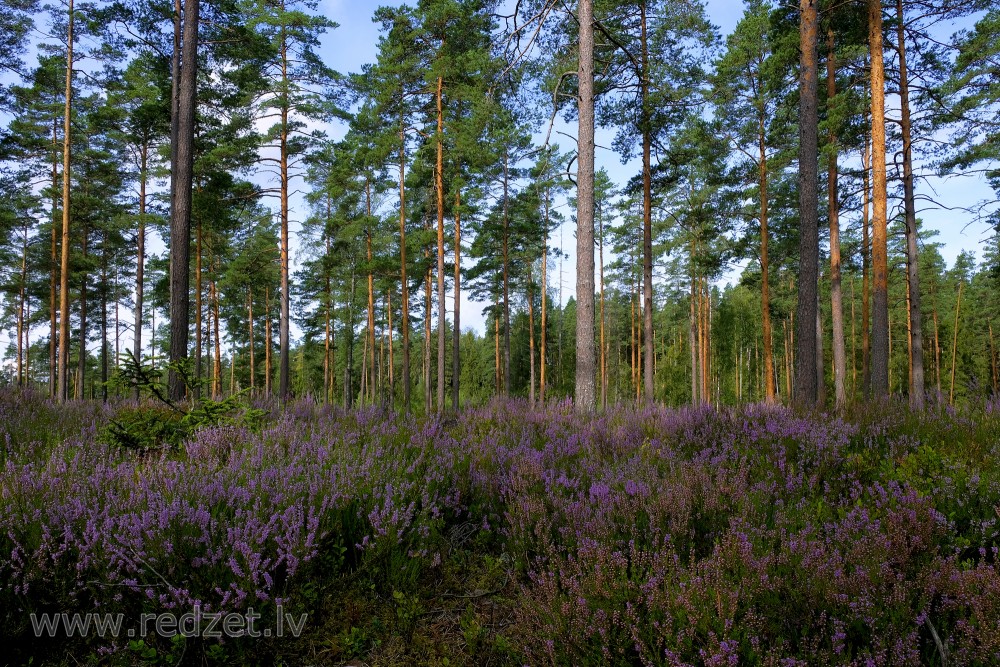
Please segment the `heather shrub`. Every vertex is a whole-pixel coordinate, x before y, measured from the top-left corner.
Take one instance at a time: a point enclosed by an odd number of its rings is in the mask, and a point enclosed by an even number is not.
[[[446,419],[405,417],[377,407],[346,411],[306,399],[285,407],[258,398],[186,432],[170,447],[129,448],[100,437],[104,425],[158,409],[128,401],[108,408],[73,403],[62,413],[38,395],[24,394],[22,418],[17,397],[0,394],[0,410],[20,423],[7,428],[0,491],[0,633],[30,655],[30,611],[120,611],[129,616],[199,605],[206,610],[286,609],[309,613],[315,636],[333,660],[369,657],[369,662],[432,664],[449,651],[451,664],[479,664],[483,655],[509,665],[907,665],[936,664],[987,665],[1000,663],[1000,581],[997,528],[1000,512],[997,414],[937,410],[915,415],[898,406],[869,406],[843,417],[803,415],[775,406],[618,410],[583,420],[564,402],[531,410],[524,402],[496,402]],[[186,645],[150,637],[141,648],[114,641],[80,640],[89,650],[146,662],[170,657],[238,664],[274,660],[292,645],[262,640]],[[51,427],[58,438],[34,437],[24,421]]]

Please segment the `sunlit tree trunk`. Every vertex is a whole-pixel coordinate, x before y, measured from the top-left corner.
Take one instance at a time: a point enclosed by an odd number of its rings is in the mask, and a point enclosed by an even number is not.
[[[288,66],[290,57],[286,32],[283,24],[280,30],[279,52],[281,63],[280,123],[279,138],[280,210],[281,219],[280,240],[280,292],[279,337],[279,396],[282,401],[287,401],[290,396],[290,293],[289,273],[290,269],[289,220],[289,116],[291,102],[289,92]],[[280,3],[280,11],[285,12],[285,4],[283,0]]]
[[[579,22],[578,117],[579,121],[578,144],[577,203],[577,258],[576,287],[577,303],[575,388],[574,405],[578,413],[591,413],[595,407],[594,277],[594,60],[593,7],[592,0],[579,0]]]
[[[443,166],[443,78],[439,76],[437,80],[436,101],[437,116],[435,185],[437,205],[437,272],[438,318],[437,399],[437,412],[443,412],[445,401],[446,308],[445,285],[444,209]]]
[[[832,336],[835,406],[838,411],[845,409],[847,404],[846,385],[846,352],[843,317],[843,303],[841,273],[841,251],[840,246],[837,149],[837,136],[831,125],[829,140],[830,148],[828,167],[828,211],[830,234],[830,275],[831,297]],[[836,63],[833,28],[827,28],[827,93],[828,103],[832,105],[836,95]]]
[[[869,41],[871,60],[871,86],[873,202],[874,206],[873,217],[872,262],[874,275],[871,356],[871,392],[876,399],[888,396],[889,353],[888,348],[888,297],[886,155],[884,96],[884,71],[882,37],[882,17],[880,0],[868,0],[869,10]]]
[[[61,245],[59,309],[60,319],[58,354],[58,401],[68,400],[69,320],[69,266],[70,244],[70,197],[71,175],[71,139],[72,87],[74,61],[73,56],[74,34],[74,0],[68,0],[67,59],[65,90],[63,141],[62,238]]]

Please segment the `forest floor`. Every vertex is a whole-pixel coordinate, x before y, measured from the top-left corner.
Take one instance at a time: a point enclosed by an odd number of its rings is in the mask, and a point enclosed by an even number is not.
[[[54,403],[33,391],[0,392],[0,664],[220,665],[1000,665],[1000,410],[990,403],[959,409],[938,405],[918,414],[897,403],[861,406],[844,415],[800,414],[778,406],[619,409],[581,419],[565,401],[536,409],[521,401],[496,402],[441,419],[404,416],[378,408],[343,410],[304,399],[284,407],[270,401],[208,403],[186,413],[134,401]],[[199,615],[259,613],[256,629],[272,636],[214,638],[171,634],[172,626],[134,635],[143,616],[177,619],[197,608]],[[124,619],[119,635],[68,637],[65,625],[40,638],[37,626],[43,614],[106,613]],[[302,618],[301,636],[288,636]]]

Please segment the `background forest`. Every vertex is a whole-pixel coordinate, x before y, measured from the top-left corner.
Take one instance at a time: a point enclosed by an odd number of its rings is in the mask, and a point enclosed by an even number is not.
[[[613,134],[612,150],[637,171],[621,183],[599,170],[580,204],[576,137],[564,131],[578,121],[581,22],[568,5],[555,1],[428,0],[371,12],[381,31],[376,62],[349,74],[318,56],[318,45],[353,29],[331,23],[314,2],[215,0],[40,3],[9,0],[0,21],[0,166],[0,309],[9,338],[2,382],[39,386],[56,398],[106,397],[130,392],[117,378],[129,354],[156,368],[186,358],[191,393],[217,397],[244,390],[283,397],[307,395],[345,405],[375,403],[426,412],[512,395],[538,400],[573,397],[579,380],[577,302],[561,276],[580,253],[568,253],[578,205],[593,211],[594,283],[574,294],[593,293],[594,402],[729,403],[790,400],[815,364],[818,403],[842,406],[868,393],[953,402],[980,401],[998,390],[999,237],[991,235],[949,264],[920,213],[941,207],[939,189],[977,178],[1000,192],[1000,13],[983,0],[806,3],[801,8],[750,0],[733,32],[722,38],[698,0],[596,0],[592,10],[595,125]],[[963,204],[960,218],[1000,226],[997,195]],[[462,326],[462,293],[483,306],[480,331]]]

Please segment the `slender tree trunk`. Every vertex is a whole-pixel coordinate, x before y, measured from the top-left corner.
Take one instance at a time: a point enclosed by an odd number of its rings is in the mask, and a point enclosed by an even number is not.
[[[906,267],[909,285],[910,346],[912,350],[910,393],[910,406],[915,409],[923,409],[925,393],[921,301],[919,283],[919,264],[912,164],[912,146],[907,64],[904,31],[903,0],[897,0],[898,23],[897,28],[900,84],[899,89],[901,109],[901,126],[903,145],[903,173],[906,249]]]
[[[635,394],[638,395],[638,386],[639,370],[637,364],[637,327],[636,314],[638,295],[634,290],[630,296],[630,387]],[[636,287],[633,283],[633,291]]]
[[[603,242],[604,235],[603,215],[599,219],[599,227],[598,242],[599,256],[598,260],[599,272],[599,333],[600,355],[600,371],[601,383],[600,406],[603,410],[607,408],[607,354],[605,338],[605,304],[604,281]]]
[[[500,358],[499,315],[498,305],[495,299],[494,310],[494,331],[495,365],[495,394],[500,396],[501,390],[502,378]]]
[[[353,383],[354,326],[353,310],[356,281],[355,264],[351,264],[351,286],[346,306],[347,324],[345,328],[346,341],[344,383],[344,406],[347,410],[352,407],[354,398]]]
[[[855,285],[854,274],[850,273],[850,280],[851,318],[851,369],[852,373],[851,394],[853,400],[857,401],[857,345],[856,332]]]
[[[146,222],[146,197],[148,153],[148,142],[144,141],[140,150],[139,215],[137,241],[137,250],[135,286],[135,314],[133,348],[133,356],[137,362],[141,362],[142,356],[142,334],[144,299],[144,277]],[[139,388],[135,387],[133,396],[137,401],[139,398]]]
[[[692,404],[696,406],[700,405],[699,394],[700,385],[699,372],[699,346],[698,321],[696,315],[698,310],[697,305],[697,286],[698,280],[694,273],[691,280],[690,295],[689,303],[690,307],[689,320],[690,320],[689,333],[689,341],[691,361],[691,384]]]
[[[700,327],[702,348],[701,352],[702,372],[702,393],[703,403],[711,404],[711,355],[710,350],[711,298],[708,285],[708,279],[706,275],[702,279],[701,314],[701,320]]]
[[[83,273],[81,277],[79,298],[80,318],[78,360],[76,383],[76,398],[81,399],[85,398],[86,363],[87,353],[88,279],[87,274]],[[85,224],[82,229],[82,256],[86,262],[88,255],[88,230]]]
[[[73,56],[74,34],[74,0],[68,0],[67,57],[67,67],[66,71],[63,139],[62,230],[60,276],[60,323],[58,353],[58,400],[62,402],[68,400],[69,319],[69,284],[70,220],[71,151],[72,84],[74,61]]]
[[[888,396],[889,355],[888,350],[888,299],[886,151],[884,100],[884,70],[882,36],[882,13],[880,0],[869,0],[869,39],[871,62],[872,162],[873,182],[873,236],[872,259],[874,279],[871,354],[871,392],[876,399]]]
[[[22,339],[27,333],[25,314],[27,275],[28,228],[26,224],[23,233],[22,251],[16,323],[17,342],[16,349],[17,358],[16,363],[16,378],[18,386],[25,386],[25,365],[22,360],[26,353],[27,345],[22,343]]]
[[[389,360],[388,367],[389,389],[389,395],[390,405],[394,404],[395,394],[395,375],[394,371],[395,367],[394,357],[392,307],[391,302],[391,291],[386,289],[386,304],[388,335],[388,354]]]
[[[264,392],[267,397],[271,396],[273,387],[272,377],[273,379],[272,353],[273,343],[272,339],[273,325],[271,317],[270,295],[269,286],[265,286],[264,325],[265,329],[264,333],[265,355],[265,371]]]
[[[869,211],[870,175],[870,136],[866,133],[865,145],[862,155],[863,189],[862,194],[862,245],[861,249],[862,257],[862,376],[863,394],[867,399],[871,394],[871,343],[870,336],[871,328],[870,323],[871,305],[870,264],[871,252]]]
[[[644,354],[643,365],[643,387],[646,402],[650,403],[654,400],[653,305],[653,267],[651,221],[652,200],[651,187],[651,136],[652,130],[649,116],[648,99],[649,78],[646,11],[646,0],[640,2],[641,26],[641,70],[640,93],[642,108],[643,210],[643,347]]]
[[[195,381],[193,392],[195,400],[199,400],[201,396],[202,363],[203,351],[202,312],[203,308],[202,297],[203,286],[202,267],[203,233],[202,222],[199,216],[196,227],[195,272],[195,367]]]
[[[954,405],[954,395],[956,379],[957,359],[957,345],[958,337],[960,308],[962,291],[964,283],[960,282],[957,296],[955,312],[953,338],[951,372],[951,378],[949,396],[949,404]]]
[[[331,277],[328,262],[330,257],[331,245],[330,235],[328,229],[324,231],[325,249],[324,273],[325,287],[324,299],[325,303],[324,324],[324,360],[323,364],[324,376],[324,400],[327,404],[332,402],[332,395],[333,373],[331,363],[331,342],[332,320],[331,306],[332,292]],[[327,225],[329,225],[330,211],[330,200],[328,196],[327,201]]]
[[[409,413],[411,408],[410,346],[410,337],[409,300],[406,258],[406,218],[405,181],[405,122],[401,106],[400,131],[399,166],[400,218],[400,235],[399,239],[400,251],[401,322],[402,342],[402,372],[404,412]]]
[[[446,306],[445,285],[444,207],[443,176],[443,78],[439,76],[437,80],[436,102],[437,114],[437,123],[436,144],[437,154],[435,174],[435,184],[437,204],[437,271],[438,317],[437,400],[437,412],[443,412],[445,403]]]
[[[431,328],[432,308],[431,267],[428,262],[425,278],[425,307],[424,330],[424,379],[425,401],[425,414],[430,414],[433,407],[433,395],[431,385]]]
[[[546,378],[546,350],[547,328],[547,272],[549,217],[549,189],[546,184],[544,199],[544,221],[541,278],[540,349],[539,378],[539,399],[543,407],[545,402]]]
[[[793,328],[789,326],[790,319],[786,319],[783,323],[785,328],[785,374],[786,394],[790,402],[792,397],[793,373]]]
[[[758,136],[759,164],[758,174],[760,194],[760,233],[761,237],[760,256],[762,275],[761,300],[762,312],[763,355],[765,383],[765,402],[770,403],[776,402],[775,371],[774,367],[772,327],[770,309],[769,267],[768,248],[769,235],[768,228],[769,217],[768,172],[766,146],[766,115],[761,113],[758,120]]]
[[[253,303],[252,288],[248,288],[247,299],[248,316],[249,338],[249,364],[250,386],[251,394],[255,394],[255,352],[253,308]]]
[[[509,290],[509,155],[505,148],[504,159],[503,204],[502,268],[503,288],[503,322],[504,326],[503,345],[503,396],[509,396],[510,390],[510,313]]]
[[[844,331],[841,268],[841,253],[839,237],[839,204],[838,191],[837,138],[835,131],[831,126],[829,139],[830,149],[828,168],[828,213],[830,229],[830,271],[833,361],[835,397],[835,406],[838,411],[844,410],[847,404],[846,385],[846,351]],[[833,28],[827,28],[827,90],[828,104],[832,107],[836,94],[836,60]]]
[[[49,370],[49,378],[48,389],[50,398],[55,400],[57,392],[57,353],[58,323],[57,316],[59,305],[58,298],[59,270],[59,258],[57,217],[58,205],[57,195],[59,182],[57,170],[58,152],[57,122],[54,118],[52,129],[52,150],[51,183],[52,189],[51,214],[50,273],[50,282],[49,305],[50,309]]]
[[[825,406],[827,398],[825,380],[825,357],[823,343],[823,331],[822,310],[818,292],[817,294],[816,321],[816,363],[817,385],[817,405],[821,407]]]
[[[452,357],[452,409],[457,412],[459,406],[460,372],[461,363],[460,358],[460,305],[461,283],[461,225],[460,208],[461,202],[460,193],[456,190],[455,199],[455,253],[454,276],[454,299],[453,304],[454,315]]]
[[[210,284],[210,298],[212,303],[215,347],[214,354],[212,395],[213,400],[218,400],[221,394],[222,386],[221,342],[219,314],[219,296],[216,282],[213,274],[213,278]],[[214,272],[218,272],[218,267],[213,263]]]
[[[367,265],[367,323],[366,350],[369,346],[372,351],[370,368],[365,364],[361,367],[365,369],[363,377],[368,377],[365,385],[368,389],[368,399],[373,403],[375,398],[375,357],[374,353],[375,341],[375,314],[372,232],[372,211],[370,185],[370,181],[366,176],[366,209],[367,221],[365,230]]]
[[[530,262],[528,268],[528,283],[527,298],[529,334],[529,404],[534,408],[536,395],[535,388],[535,342],[534,319],[534,309],[532,283],[533,278]]]
[[[578,112],[579,124],[578,141],[577,250],[576,292],[577,298],[575,392],[575,408],[578,413],[589,413],[595,409],[594,274],[594,61],[593,0],[579,0],[579,33]]]
[[[101,393],[103,402],[107,402],[108,398],[107,381],[108,383],[108,356],[107,352],[109,347],[107,334],[108,330],[107,315],[107,296],[108,292],[107,277],[107,256],[106,239],[104,239],[102,251],[101,310],[101,343],[102,343],[100,360],[101,370],[101,378],[102,388]]]
[[[905,294],[906,330],[907,352],[907,372],[908,370],[907,385],[908,389],[912,390],[913,386],[913,359],[914,353],[912,345],[912,324],[910,304],[911,304],[911,289],[908,271],[904,271]]]
[[[798,321],[794,402],[799,408],[813,408],[817,403],[818,395],[816,325],[818,274],[818,20],[817,0],[800,0],[800,41],[801,47],[799,85],[800,98],[799,111],[799,207],[800,229],[797,317]]]
[[[941,381],[941,351],[939,331],[939,324],[936,304],[932,311],[932,315],[934,326],[934,342],[935,350],[934,354],[935,364],[935,379],[938,398],[942,397]]]
[[[197,56],[199,0],[184,0],[183,37],[177,108],[176,134],[171,143],[176,143],[176,172],[173,178],[173,202],[171,214],[170,273],[170,313],[171,325],[170,360],[177,364],[188,357],[190,232],[191,222],[197,75]],[[174,400],[182,400],[185,390],[182,376],[172,369],[168,381],[170,397]]]
[[[279,397],[284,402],[290,399],[290,295],[289,272],[290,268],[289,219],[289,149],[288,145],[290,108],[288,70],[289,56],[284,24],[281,29],[280,40],[281,75],[281,121],[279,137],[280,145],[280,188],[281,226],[280,235],[281,291],[279,325]],[[281,11],[285,10],[284,0],[280,3]]]
[[[992,385],[992,392],[994,396],[998,393],[998,378],[997,357],[992,326],[992,322],[988,321],[988,326],[990,349],[991,375]]]

